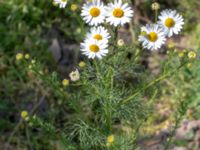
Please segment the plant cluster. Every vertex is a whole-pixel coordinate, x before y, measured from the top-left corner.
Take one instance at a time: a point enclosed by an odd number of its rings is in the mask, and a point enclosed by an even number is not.
[[[138,142],[141,136],[141,131],[148,120],[154,112],[154,106],[162,93],[173,95],[171,99],[176,99],[175,103],[179,106],[173,120],[174,125],[172,129],[172,134],[165,144],[165,149],[168,149],[175,131],[184,116],[187,112],[188,107],[193,107],[198,104],[193,102],[190,96],[196,92],[191,86],[181,87],[184,83],[191,79],[191,74],[199,74],[191,70],[191,66],[196,63],[199,54],[194,50],[177,50],[173,45],[169,45],[167,49],[164,46],[168,38],[179,34],[184,24],[183,17],[174,10],[170,9],[162,10],[159,16],[157,11],[161,8],[159,3],[153,3],[152,8],[155,13],[154,23],[149,23],[142,27],[140,32],[134,42],[129,45],[122,39],[119,38],[121,28],[126,31],[134,26],[132,20],[137,13],[130,3],[119,0],[110,1],[92,0],[84,1],[80,14],[71,15],[71,19],[76,20],[80,26],[80,32],[72,33],[65,33],[70,39],[72,35],[80,34],[76,41],[80,42],[80,51],[83,56],[81,60],[76,63],[68,74],[63,78],[51,68],[45,67],[42,62],[44,59],[38,58],[39,54],[33,55],[27,52],[19,52],[11,60],[4,58],[1,60],[2,64],[9,64],[9,68],[5,72],[1,78],[3,82],[3,87],[1,92],[10,91],[0,98],[4,99],[15,100],[15,97],[25,98],[33,94],[37,95],[29,110],[26,106],[20,107],[21,113],[17,125],[12,125],[13,130],[7,140],[6,149],[9,149],[9,145],[16,144],[14,137],[17,132],[21,132],[26,137],[28,149],[54,149],[56,144],[57,149],[70,150],[127,150],[140,149]],[[157,74],[152,73],[146,64],[148,58],[152,55],[160,51],[159,56],[163,58],[159,60],[159,70]],[[68,5],[68,0],[54,0],[53,5],[59,6],[61,13]],[[18,95],[11,94],[17,91],[16,87],[23,84],[23,92]],[[72,4],[70,9],[75,12],[78,8],[78,5]],[[180,92],[190,90],[191,94],[180,94]],[[197,77],[196,80],[192,80],[190,84],[194,84],[200,80]],[[70,29],[74,29],[73,24],[66,24]],[[55,20],[54,23],[61,24],[62,20]],[[8,80],[6,76],[12,76],[12,80]],[[17,81],[16,85],[12,85],[12,81]],[[175,85],[181,88],[173,90]],[[135,28],[139,29],[141,27],[136,24]],[[40,17],[42,12],[37,11]],[[48,29],[47,23],[43,25]],[[81,43],[83,34],[85,37]],[[37,30],[42,29],[39,25]],[[184,77],[180,75],[184,72]],[[23,12],[27,9],[22,8]],[[167,84],[168,88],[164,88]],[[186,98],[190,100],[185,101]]]

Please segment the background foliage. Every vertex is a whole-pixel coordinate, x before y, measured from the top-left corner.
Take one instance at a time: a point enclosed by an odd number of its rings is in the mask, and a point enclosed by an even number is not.
[[[195,51],[198,56],[200,41],[200,32],[199,13],[200,2],[195,0],[169,1],[160,0],[161,9],[172,8],[176,9],[181,12],[185,19],[185,25],[183,34],[174,38],[169,40],[167,45],[160,52],[151,53],[147,51],[140,51],[140,47],[136,45],[136,39],[139,32],[137,25],[141,25],[154,19],[151,8],[152,1],[146,0],[132,0],[136,13],[133,21],[135,26],[128,26],[120,30],[119,36],[127,41],[127,46],[115,47],[119,51],[113,58],[111,54],[106,60],[93,62],[79,55],[79,44],[83,39],[87,29],[80,16],[80,9],[83,2],[78,0],[69,2],[65,10],[52,5],[52,1],[28,0],[10,0],[8,1],[0,1],[0,118],[0,149],[28,149],[49,150],[53,149],[82,150],[97,149],[130,150],[140,148],[140,139],[155,134],[155,132],[163,128],[163,122],[169,121],[173,131],[174,127],[176,128],[184,118],[194,119],[198,120],[200,116],[199,107],[199,75],[200,65],[197,55],[197,60],[188,60],[187,55],[188,51]],[[62,86],[62,79],[69,78],[68,75],[74,68],[79,68],[81,76],[80,81],[73,83],[66,87]],[[172,71],[171,77],[164,80],[160,83],[155,84],[149,88],[148,84],[155,79]],[[131,102],[118,106],[119,100],[125,99],[133,93],[139,93],[131,98]],[[16,61],[16,53],[30,54],[30,58]],[[116,137],[113,145],[108,146],[106,141],[107,137],[112,134]],[[170,114],[165,117],[160,117],[161,111],[165,108],[170,108]],[[28,117],[25,121],[21,116],[23,109],[29,112]],[[173,72],[173,69],[184,63],[186,65],[178,72]],[[83,69],[77,64],[82,60],[87,64]],[[175,141],[171,137],[165,141],[165,146]],[[71,4],[76,4],[78,8],[75,12],[70,9]],[[162,104],[162,108],[157,108],[157,104]],[[173,43],[174,47],[169,47],[170,43]],[[131,38],[134,42],[132,45]]]

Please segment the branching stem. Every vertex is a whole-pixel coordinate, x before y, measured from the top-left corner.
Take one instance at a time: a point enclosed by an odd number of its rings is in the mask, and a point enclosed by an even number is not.
[[[181,64],[178,68],[177,68],[173,70],[172,71],[167,73],[163,75],[162,75],[156,79],[152,81],[148,84],[139,89],[132,95],[131,95],[124,99],[120,101],[117,105],[117,107],[121,107],[120,106],[125,104],[129,102],[144,90],[152,86],[153,85],[154,85],[159,82],[172,75],[182,68],[186,63]]]

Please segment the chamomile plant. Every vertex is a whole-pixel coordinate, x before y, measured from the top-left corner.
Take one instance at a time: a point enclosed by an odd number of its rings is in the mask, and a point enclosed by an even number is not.
[[[132,20],[134,16],[134,11],[129,3],[119,0],[115,0],[112,2],[104,3],[103,1],[93,0],[83,4],[81,12],[82,19],[89,28],[87,32],[84,36],[84,40],[80,44],[80,51],[88,62],[84,70],[80,72],[80,81],[82,90],[77,98],[77,101],[82,100],[87,109],[90,113],[89,116],[82,116],[69,125],[67,132],[72,141],[78,138],[79,143],[81,148],[86,149],[112,149],[116,150],[120,149],[131,150],[139,146],[136,143],[138,129],[148,116],[150,110],[151,104],[144,102],[144,91],[148,89],[149,94],[145,95],[150,99],[155,99],[157,83],[172,75],[185,65],[181,62],[176,65],[175,64],[173,69],[161,73],[158,78],[153,78],[147,74],[143,65],[139,63],[142,58],[142,49],[154,51],[159,51],[165,44],[168,37],[179,32],[183,25],[181,17],[174,12],[169,12],[164,25],[172,24],[168,18],[173,18],[174,22],[170,29],[163,26],[160,21],[151,24],[147,24],[141,27],[141,33],[138,37],[138,41],[140,42],[142,47],[139,45],[132,45],[118,44],[118,29],[126,24],[132,24]],[[130,128],[129,135],[121,128],[114,127],[118,125]],[[82,110],[81,115],[84,115],[84,110]],[[139,82],[138,84],[135,80]]]
[[[164,10],[159,14],[158,21],[155,13],[155,21],[150,21],[146,24],[143,22],[138,22],[141,24],[132,23],[138,13],[134,9],[133,4],[125,0],[86,0],[80,2],[80,7],[76,7],[73,12],[73,16],[81,23],[80,40],[76,40],[75,46],[61,44],[60,48],[56,48],[56,55],[62,59],[60,49],[67,48],[63,53],[67,53],[70,46],[73,47],[72,51],[80,52],[80,60],[74,60],[63,76],[59,76],[57,72],[49,73],[53,68],[47,69],[42,67],[41,62],[35,58],[31,60],[32,56],[26,57],[23,52],[18,52],[15,59],[13,66],[17,66],[17,71],[7,73],[14,74],[17,78],[21,72],[29,77],[19,80],[25,83],[30,79],[32,89],[39,88],[36,93],[38,101],[34,99],[35,108],[29,113],[22,115],[23,120],[19,122],[19,126],[24,125],[31,124],[30,128],[35,129],[29,131],[35,135],[35,130],[40,131],[39,134],[45,132],[45,139],[49,139],[50,149],[88,150],[135,150],[140,148],[138,141],[140,138],[140,130],[154,109],[153,105],[159,96],[165,84],[164,80],[174,75],[188,64],[188,61],[194,62],[197,57],[193,52],[188,53],[188,57],[178,57],[173,49],[164,53],[165,57],[160,58],[158,62],[159,70],[157,74],[152,73],[149,66],[152,65],[149,59],[161,51],[165,52],[167,40],[180,33],[184,23],[183,17],[174,10]],[[47,118],[41,119],[43,116],[33,116],[37,109],[46,99],[50,99],[47,104],[49,104]],[[68,6],[72,0],[54,0],[54,3],[58,5],[57,9],[68,13],[69,9]],[[68,61],[60,61],[61,66],[57,68],[61,70],[68,65]],[[152,7],[155,11],[160,8],[158,3]],[[135,36],[134,41],[127,40],[134,34]],[[66,19],[70,23],[65,26],[77,26]],[[30,146],[31,137],[26,134]],[[60,25],[54,23],[58,20],[53,20],[52,26]],[[40,94],[46,94],[41,99]],[[28,115],[29,119],[24,120]],[[86,32],[82,32],[83,27]],[[54,149],[51,145],[56,145]],[[121,35],[124,31],[125,36]],[[65,30],[70,33],[71,30]],[[51,45],[60,45],[54,43]],[[70,59],[71,55],[70,56],[66,59]],[[13,87],[11,82],[10,87]]]
[[[159,16],[159,20],[142,26],[137,41],[142,44],[132,45],[126,45],[124,41],[118,38],[119,28],[124,28],[125,24],[133,25],[134,11],[133,6],[125,1],[119,0],[109,1],[91,0],[83,3],[80,16],[85,24],[88,28],[86,33],[83,37],[83,41],[80,44],[80,52],[85,58],[86,63],[84,69],[76,70],[78,73],[78,80],[72,79],[73,75],[70,73],[71,84],[78,88],[78,90],[75,95],[71,94],[71,98],[80,104],[76,111],[79,115],[71,122],[68,122],[65,132],[69,141],[77,141],[81,149],[96,149],[131,150],[137,147],[136,141],[138,137],[138,129],[148,116],[151,105],[149,102],[145,103],[145,97],[151,100],[155,98],[157,91],[157,83],[172,75],[184,66],[184,63],[180,61],[173,69],[162,72],[158,78],[150,76],[145,68],[140,62],[143,58],[143,52],[148,49],[153,53],[163,48],[168,38],[175,34],[180,33],[183,25],[183,19],[176,11],[170,10],[163,10]],[[158,3],[153,7],[155,11],[160,8]],[[131,128],[128,132],[123,131],[123,127]],[[70,84],[66,86],[70,88]],[[118,42],[121,40],[123,43]],[[143,91],[148,91],[147,93]],[[115,127],[119,125],[120,127]]]

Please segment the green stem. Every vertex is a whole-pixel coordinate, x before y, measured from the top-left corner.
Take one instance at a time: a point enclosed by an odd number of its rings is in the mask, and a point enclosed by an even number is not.
[[[30,135],[28,130],[29,130],[27,126],[27,123],[25,126],[25,130],[28,143],[30,150],[33,150],[32,143],[31,145]]]
[[[175,136],[176,130],[177,129],[179,125],[187,110],[189,103],[188,101],[180,101],[180,106],[177,111],[177,114],[175,114],[175,124],[172,130],[170,135],[169,136],[168,140],[167,140],[165,144],[164,142],[164,150],[168,150],[170,146],[170,145],[172,142],[174,134]]]
[[[112,98],[112,94],[113,96],[112,92],[113,92],[114,81],[112,73],[112,70],[109,71],[111,71],[110,82],[111,80],[110,85],[110,94],[109,98],[107,102],[107,114],[108,118],[107,116],[107,123],[108,129],[111,133],[112,129],[112,104],[111,106]]]
[[[168,141],[167,142],[164,146],[164,150],[168,150],[169,147],[171,142],[172,142],[172,138],[175,133],[176,133],[176,129],[177,129],[182,117],[178,117],[175,123],[175,125],[172,131]]]
[[[107,102],[106,107],[106,122],[109,134],[112,130],[112,122],[111,115],[110,106],[109,102]]]
[[[23,120],[21,117],[19,121],[11,133],[8,139],[6,144],[5,145],[5,150],[8,150],[9,148],[10,143],[15,133],[16,133],[23,122]],[[44,95],[39,102],[34,106],[30,113],[30,116],[34,114],[34,113],[39,107],[41,103],[42,105],[42,103],[45,99]]]
[[[112,97],[113,85],[113,81],[114,83],[113,79],[112,70],[110,69],[109,68],[108,75],[112,76],[111,77],[110,82],[111,80],[110,86],[106,86],[109,84],[105,82],[103,78],[101,78],[100,69],[99,71],[99,66],[96,61],[97,60],[94,60],[94,64],[96,69],[96,73],[97,79],[97,81],[99,77],[101,82],[105,88],[109,88],[110,94],[110,96],[108,98],[104,99],[105,107],[105,116],[106,124],[109,134],[112,130],[112,111],[111,106],[112,108],[111,101]],[[100,97],[100,94],[99,95]]]
[[[112,50],[112,54],[111,55],[115,53],[116,53],[117,46],[118,34],[118,27],[115,27],[113,32],[114,32],[112,46],[113,46]]]
[[[155,13],[155,23],[157,23],[158,15],[158,10],[156,8]]]
[[[102,78],[101,77],[100,69],[99,68],[99,64],[97,64],[97,60],[95,58],[94,63],[96,71],[96,76],[98,80],[99,77],[101,81],[104,85],[104,82]]]
[[[133,26],[132,21],[130,24],[129,22],[129,27],[130,25],[129,30],[131,34],[132,44],[135,44],[137,40],[136,41],[136,36],[134,30],[133,31]]]
[[[158,15],[158,9],[155,9],[155,23],[157,23]],[[154,0],[154,3],[158,2],[156,1],[158,0]]]
[[[154,85],[159,82],[168,77],[172,75],[184,66],[186,63],[181,64],[178,68],[177,68],[170,72],[166,73],[167,74],[162,75],[156,79],[152,81],[143,87],[139,89],[132,95],[131,95],[124,99],[120,101],[117,105],[117,107],[121,107],[120,106],[125,104],[126,103],[127,103],[137,96],[139,94],[144,90],[152,86],[153,85]]]
[[[117,45],[118,33],[118,27],[116,27],[114,31],[114,45]]]
[[[112,44],[111,42],[110,46],[112,46],[110,55],[107,57],[108,59],[112,57],[119,52],[118,49],[117,45],[118,35],[118,27],[115,27],[113,32],[114,32]]]

